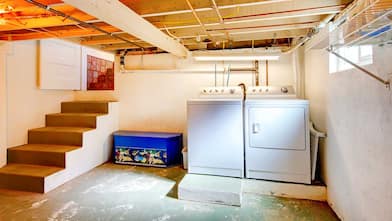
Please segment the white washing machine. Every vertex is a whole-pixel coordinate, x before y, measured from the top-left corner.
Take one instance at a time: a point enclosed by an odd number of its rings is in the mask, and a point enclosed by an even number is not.
[[[251,87],[247,89],[247,97],[245,103],[245,159],[246,177],[250,178],[270,180],[311,184],[311,163],[309,135],[309,104],[307,100],[296,99],[294,91],[292,87]]]
[[[187,105],[188,147],[188,173],[203,174],[236,177],[244,177],[244,143],[243,120],[243,91],[241,87],[214,87],[210,88],[202,88],[198,99],[188,100]]]

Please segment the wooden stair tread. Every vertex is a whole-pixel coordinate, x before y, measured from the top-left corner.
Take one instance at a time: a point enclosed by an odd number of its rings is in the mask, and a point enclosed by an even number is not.
[[[94,130],[94,128],[76,127],[41,127],[43,128],[38,128],[29,130],[29,131],[36,132],[70,132],[81,133],[86,132],[92,130]]]
[[[79,146],[66,145],[62,145],[42,144],[26,144],[20,146],[14,147],[7,149],[10,151],[29,151],[44,152],[63,153],[70,152],[82,148]]]
[[[110,103],[117,102],[119,101],[113,100],[98,100],[100,101],[96,100],[80,100],[78,101],[73,101],[61,102],[64,103]]]
[[[17,175],[35,177],[39,177],[43,178],[51,175],[60,171],[64,170],[64,168],[49,166],[34,165],[28,164],[17,164],[11,163],[13,164],[8,164],[4,167],[0,169],[0,174],[9,175]]]
[[[47,116],[79,116],[92,117],[96,117],[100,116],[107,115],[106,113],[54,113],[52,114],[47,114]]]

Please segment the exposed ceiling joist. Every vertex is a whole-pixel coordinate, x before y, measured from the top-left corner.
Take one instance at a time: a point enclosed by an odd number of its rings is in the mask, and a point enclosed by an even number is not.
[[[132,10],[118,1],[113,0],[97,1],[63,0],[64,2],[73,6],[99,19],[132,35],[177,56],[182,57],[186,57],[189,51],[181,44],[165,34],[149,22],[145,20]]]
[[[309,33],[310,29],[317,28],[320,23],[344,9],[352,0],[218,0],[151,0],[147,1],[133,0],[95,0],[83,1],[69,0],[92,8],[100,6],[102,14],[112,17],[113,14],[124,23],[128,23],[129,19],[119,14],[116,4],[124,4],[125,8],[134,12],[139,18],[143,17],[152,26],[176,45],[185,46],[188,50],[207,49],[215,49],[223,45],[231,47],[243,47],[252,42],[258,42],[257,46],[268,45],[272,42],[277,42],[283,46],[291,39],[305,36]],[[83,44],[103,48],[117,50],[116,48],[133,49],[138,48],[132,43],[144,45],[142,50],[146,49],[146,53],[162,51],[150,43],[146,42],[147,38],[139,37],[120,28],[109,24],[92,14],[61,0],[35,0],[46,8],[40,9],[32,5],[30,0],[0,0],[2,4],[9,5],[11,10],[0,13],[0,40],[22,40],[52,38],[70,38]],[[132,24],[136,31],[141,30],[140,25]],[[94,29],[94,25],[103,29],[102,33]],[[47,8],[58,10],[60,14],[53,12]],[[147,32],[151,36],[157,36],[151,32]],[[195,18],[195,12],[199,19]],[[176,42],[180,41],[183,45]]]
[[[102,33],[96,30],[85,28],[86,29],[79,28],[75,26],[66,26],[62,27],[39,29],[33,29],[28,33],[25,32],[9,34],[5,33],[0,36],[0,40],[13,41],[19,40],[40,39],[51,38],[55,37],[60,38],[72,38],[76,37],[95,36],[102,35]],[[103,24],[95,24],[100,28],[108,32],[115,33],[119,31],[119,29],[107,24],[101,23]]]
[[[304,36],[308,33],[309,29],[305,28],[306,29],[300,29],[286,30],[271,32],[262,32],[248,33],[232,35],[231,37],[233,41],[250,41],[256,39],[260,40],[273,39],[291,38]],[[100,45],[119,44],[123,43],[121,40],[115,39],[105,35],[99,36],[93,36],[85,38],[81,40],[81,44],[86,45]],[[180,37],[182,40],[184,45],[188,46],[191,38],[195,42],[197,35],[189,36]],[[127,34],[118,34],[125,38],[133,41],[140,42],[137,39]],[[223,34],[213,36],[218,41],[225,41],[226,39]],[[204,42],[200,42],[198,43],[205,44]]]
[[[233,8],[246,7],[253,7],[259,5],[275,4],[281,2],[287,2],[292,0],[265,0],[263,1],[259,1],[249,2],[234,4],[228,4],[217,6],[216,5],[216,10]],[[146,14],[142,14],[141,17],[145,18],[170,15],[175,15],[188,13],[192,13],[192,10],[188,9],[182,9],[184,10],[179,10],[162,12],[150,13]],[[204,7],[202,8],[195,8],[195,11],[198,12],[210,11],[214,10],[214,7]]]

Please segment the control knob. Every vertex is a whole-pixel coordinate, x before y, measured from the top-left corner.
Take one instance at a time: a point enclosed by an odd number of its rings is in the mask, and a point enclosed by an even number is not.
[[[288,93],[288,89],[286,87],[282,87],[281,90],[282,93]]]

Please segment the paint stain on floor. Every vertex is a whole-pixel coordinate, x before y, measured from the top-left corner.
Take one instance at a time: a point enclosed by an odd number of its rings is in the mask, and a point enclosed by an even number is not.
[[[177,184],[187,172],[179,167],[173,167],[164,169],[158,168],[141,167],[118,165],[108,163],[97,168],[88,173],[77,178],[46,194],[41,194],[4,190],[0,190],[0,221],[39,220],[58,221],[67,220],[97,221],[116,220],[159,221],[208,220],[251,221],[255,220],[266,221],[333,221],[339,220],[326,203],[304,200],[290,199],[252,194],[244,194],[242,206],[238,207],[183,201],[177,199]]]

